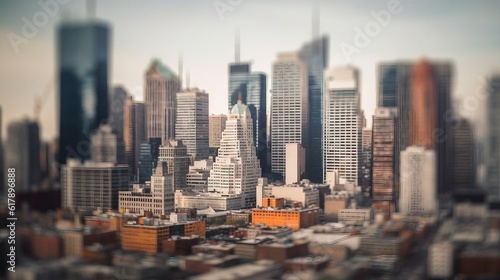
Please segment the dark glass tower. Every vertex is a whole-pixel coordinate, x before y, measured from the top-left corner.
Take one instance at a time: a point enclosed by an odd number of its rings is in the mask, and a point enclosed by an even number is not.
[[[153,175],[153,170],[157,167],[157,163],[159,155],[159,148],[162,142],[160,136],[155,138],[149,138],[149,140],[140,144],[139,153],[138,167],[139,171],[138,180],[139,183],[144,184],[145,182],[150,180],[152,173]]]
[[[267,78],[264,73],[254,72],[250,72],[250,63],[233,63],[229,65],[229,84],[228,107],[230,111],[235,104],[236,105],[241,92],[242,103],[247,105],[250,111],[253,123],[253,135],[257,156],[260,162],[261,169],[265,171],[267,167],[267,135],[266,131],[267,127],[266,102]]]
[[[106,121],[108,117],[108,79],[109,41],[109,28],[107,24],[96,21],[86,22],[62,22],[57,31],[57,48],[59,83],[59,146],[58,161],[63,165],[68,157],[85,160],[90,158],[90,136],[92,131],[98,128],[99,124]]]
[[[301,57],[307,63],[308,71],[308,91],[309,113],[309,142],[310,149],[306,151],[306,170],[308,178],[313,182],[323,182],[323,152],[322,148],[323,130],[323,91],[324,81],[323,83],[324,70],[328,67],[329,43],[328,37],[322,36],[304,45],[301,50]]]

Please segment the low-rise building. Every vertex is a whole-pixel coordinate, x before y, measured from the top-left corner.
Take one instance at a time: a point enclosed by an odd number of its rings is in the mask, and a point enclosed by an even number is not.
[[[325,197],[325,201],[324,218],[326,222],[338,222],[338,214],[339,210],[347,208],[347,203],[348,199],[347,195],[331,195]]]
[[[318,224],[319,222],[320,211],[318,207],[314,207],[310,208],[292,208],[282,209],[258,208],[252,209],[252,225],[256,225],[263,224],[269,227],[277,227],[275,226],[289,227],[295,230],[312,226]]]
[[[179,190],[175,192],[175,208],[190,208],[203,209],[211,207],[215,210],[232,210],[241,209],[242,203],[242,195],[225,195],[199,192],[201,193],[194,192],[184,191]]]
[[[279,184],[258,184],[257,189],[256,198],[258,207],[262,207],[263,200],[262,199],[267,197],[284,198],[286,205],[294,205],[298,207],[305,207],[314,206],[318,207],[320,203],[319,194],[318,189],[311,186],[308,181],[304,180],[297,184],[285,184],[287,185]]]
[[[372,218],[372,210],[370,209],[340,209],[338,213],[338,218],[339,222],[349,223],[350,222],[370,222]]]

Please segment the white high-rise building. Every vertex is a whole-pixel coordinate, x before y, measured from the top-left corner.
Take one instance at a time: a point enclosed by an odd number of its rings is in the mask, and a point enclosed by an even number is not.
[[[207,159],[209,155],[209,94],[194,88],[177,93],[176,124],[176,134],[175,138],[182,141],[187,147],[187,154],[191,157],[192,161],[198,160]]]
[[[330,69],[325,72],[324,112],[323,157],[324,162],[323,166],[324,178],[328,172],[337,170],[340,177],[353,182],[357,182],[360,168],[360,163],[362,151],[362,116],[360,108],[361,97],[359,91],[359,74],[357,69],[350,67],[338,67],[340,68]]]
[[[285,184],[291,184],[300,182],[305,172],[305,150],[300,144],[296,143],[286,143],[286,179]]]
[[[256,155],[256,151],[253,142],[253,129],[250,111],[246,105],[242,104],[240,100],[231,110],[226,123],[226,128],[222,136],[220,144],[219,155],[214,163],[208,179],[208,191],[218,193],[222,195],[230,195],[232,194],[241,195],[242,203],[242,207],[255,207],[256,188],[261,172],[260,164]]]
[[[147,107],[147,138],[160,137],[163,143],[167,142],[171,138],[175,138],[176,94],[180,89],[180,82],[176,74],[166,66],[156,59],[152,61],[145,75],[145,79],[146,83],[145,88],[145,103]]]
[[[61,169],[61,185],[62,207],[67,209],[76,210],[118,210],[118,192],[127,190],[129,182],[128,165],[124,165],[111,163],[98,163],[89,161],[82,163],[78,160],[72,159],[68,159],[67,164],[63,165]]]
[[[291,143],[297,143],[301,144],[308,154],[308,122],[309,116],[308,93],[308,77],[307,64],[303,61],[298,53],[281,53],[273,65],[273,74],[271,104],[271,108],[270,112],[271,116],[271,172],[281,174],[286,180],[286,144]]]
[[[401,152],[400,177],[400,186],[399,209],[400,213],[405,214],[430,213],[436,213],[437,209],[437,199],[436,195],[437,191],[436,156],[435,151],[431,150],[425,150],[423,147],[411,146]]]

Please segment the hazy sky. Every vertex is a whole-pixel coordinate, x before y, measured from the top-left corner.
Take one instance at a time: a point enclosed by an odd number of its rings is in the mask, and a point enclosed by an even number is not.
[[[268,73],[269,91],[271,83],[271,65],[279,51],[296,51],[312,37],[311,2],[302,0],[289,1],[241,0],[155,1],[110,0],[97,2],[97,17],[110,23],[112,27],[110,75],[110,86],[122,85],[139,100],[142,100],[143,75],[152,57],[159,58],[177,73],[179,52],[183,53],[185,70],[190,70],[191,84],[210,93],[210,113],[227,113],[227,64],[234,61],[234,34],[236,29],[240,30],[242,61],[253,61],[252,70]],[[354,39],[356,28],[364,30],[374,18],[372,13],[387,9],[392,1],[320,1],[320,33],[330,37],[330,66],[335,68],[349,63],[361,69],[362,106],[369,120],[376,106],[376,67],[379,62],[426,57],[453,61],[455,67],[453,98],[471,95],[479,84],[479,77],[488,76],[500,68],[500,1],[421,1],[401,0],[397,14],[392,14],[389,23],[383,27],[348,61],[341,51],[340,44],[345,43],[355,46]],[[66,0],[67,4],[57,4],[59,10],[44,24],[39,1],[0,1],[0,105],[3,111],[3,131],[10,121],[24,117],[33,117],[34,101],[55,78],[55,27],[64,14],[80,19],[85,17],[85,0]],[[45,140],[56,136],[56,109],[57,86],[54,85],[41,113],[42,135]],[[40,26],[34,36],[19,44],[17,54],[8,38],[14,34],[23,36],[24,17],[31,22],[37,13]],[[45,3],[52,0],[40,0]]]

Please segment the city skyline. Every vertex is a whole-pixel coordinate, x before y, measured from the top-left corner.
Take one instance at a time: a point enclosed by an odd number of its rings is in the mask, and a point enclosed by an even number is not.
[[[292,1],[295,5],[284,5],[284,0],[275,3],[253,2],[242,2],[221,14],[214,6],[213,1],[200,1],[199,7],[206,8],[194,10],[185,3],[156,4],[152,10],[140,9],[137,3],[129,3],[122,12],[107,12],[111,3],[97,3],[96,18],[111,24],[111,43],[110,80],[109,87],[121,85],[138,100],[143,100],[144,73],[151,58],[158,57],[177,73],[178,58],[182,52],[185,73],[190,72],[190,86],[197,86],[210,92],[210,114],[228,113],[221,101],[227,96],[227,63],[234,61],[234,30],[240,31],[241,61],[253,61],[252,70],[268,73],[268,84],[272,78],[271,64],[277,52],[299,50],[302,45],[312,39],[311,4]],[[425,3],[400,1],[400,13],[392,14],[390,23],[381,29],[358,54],[353,54],[351,64],[361,69],[361,79],[362,109],[369,115],[375,112],[377,63],[400,60],[414,60],[424,57],[451,60],[456,64],[456,78],[452,97],[472,95],[477,87],[482,84],[478,77],[488,77],[498,69],[492,58],[499,55],[500,39],[488,35],[498,21],[494,16],[500,5],[481,6],[466,2],[452,3],[437,3],[431,11],[425,9]],[[34,13],[43,9],[36,3],[16,3],[0,2],[1,30],[5,37],[0,44],[0,56],[8,67],[0,66],[3,87],[0,92],[3,102],[5,124],[26,116],[33,117],[34,97],[40,97],[48,82],[53,79],[56,65],[55,54],[55,39],[56,27],[63,7],[78,19],[84,17],[85,1],[73,1],[67,4],[59,4],[60,10],[35,32],[26,44],[20,43],[17,55],[7,36],[11,33],[22,34],[23,16],[31,21]],[[362,29],[375,18],[371,13],[386,9],[389,1],[378,1],[360,5],[359,1],[341,5],[337,2],[319,1],[320,8],[319,33],[330,37],[330,67],[342,66],[349,63],[339,47],[344,43],[355,46],[353,39],[356,33],[356,26]],[[41,134],[44,141],[56,137],[56,87],[52,87],[41,113]],[[139,27],[151,21],[171,24],[179,22],[176,32],[168,31],[164,38],[152,37],[157,27],[151,26],[150,32],[140,32]],[[152,15],[145,16],[143,24],[131,26],[130,16],[141,17],[146,12]],[[21,83],[15,73],[23,72],[33,80],[29,83]],[[410,34],[416,34],[403,41],[397,39],[401,29]],[[206,43],[202,52],[194,42],[202,40]],[[274,22],[271,13],[279,11],[280,21]],[[285,35],[290,28],[294,28],[294,36]],[[425,35],[418,35],[422,29],[427,30]],[[198,23],[203,22],[203,28],[198,28]],[[460,34],[455,34],[455,29],[461,29]],[[214,53],[209,57],[205,56],[207,52]],[[178,17],[187,14],[187,19]]]

